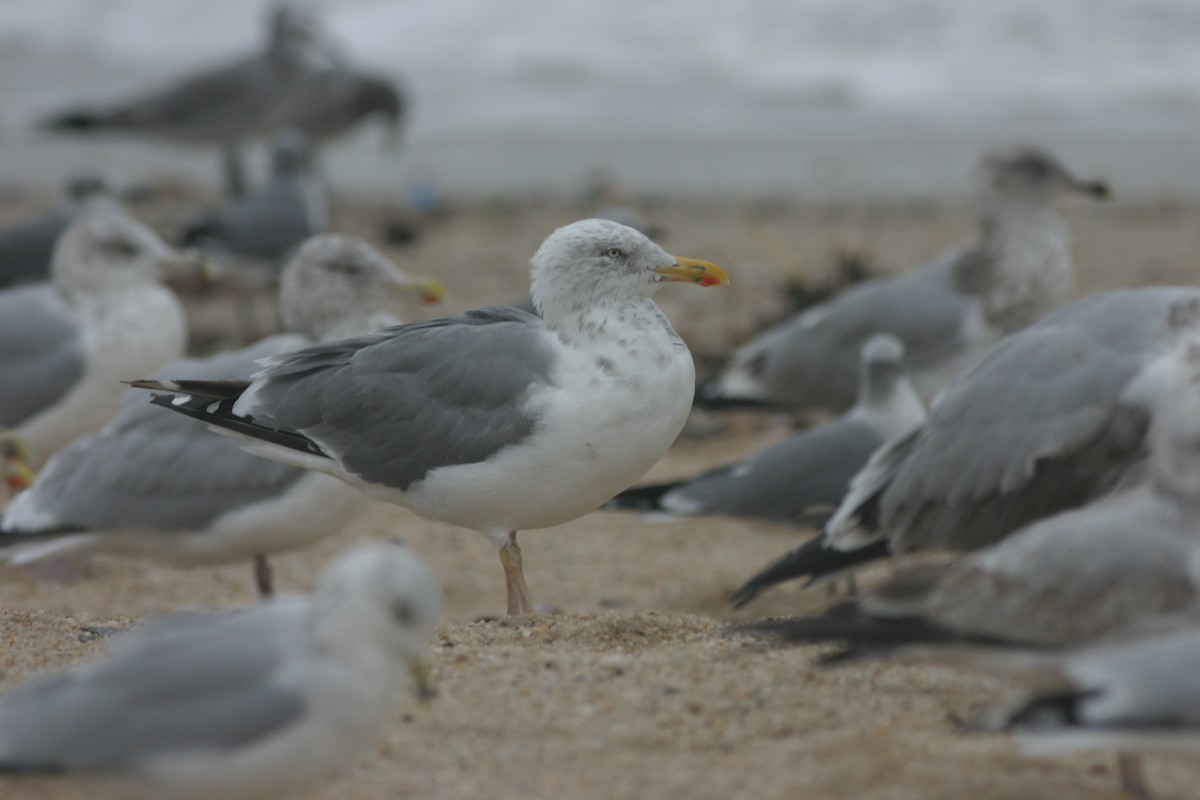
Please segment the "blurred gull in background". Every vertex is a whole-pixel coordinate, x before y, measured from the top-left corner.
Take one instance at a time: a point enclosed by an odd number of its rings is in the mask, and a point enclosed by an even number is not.
[[[182,245],[194,247],[231,259],[248,259],[272,266],[272,273],[281,266],[281,261],[303,241],[327,228],[329,222],[325,186],[313,170],[311,150],[304,134],[294,129],[285,129],[276,136],[273,148],[270,182],[260,190],[250,192],[213,211],[200,214],[188,222],[180,240]]]
[[[903,361],[903,344],[886,333],[872,336],[863,346],[860,357],[858,400],[852,409],[834,421],[802,431],[762,449],[735,464],[722,466],[691,479],[628,489],[615,497],[605,508],[621,508],[681,516],[719,514],[767,519],[798,525],[821,526],[842,500],[850,481],[876,449],[885,442],[907,432],[925,418],[924,408],[909,382]]]
[[[1182,364],[1187,355],[1173,346],[1191,336],[1200,322],[1200,290],[1182,287],[1151,287],[1102,293],[1072,303],[1037,324],[1006,339],[948,386],[922,426],[879,449],[853,481],[844,501],[821,535],[791,554],[794,575],[819,576],[889,555],[924,549],[966,551],[982,548],[1041,518],[1085,504],[1142,479],[1147,455],[1146,434],[1172,387],[1161,379],[1161,355]]]
[[[71,439],[100,427],[116,410],[123,388],[120,382],[154,371],[183,354],[187,335],[185,314],[174,294],[159,283],[167,271],[192,269],[193,264],[168,247],[156,234],[115,206],[106,204],[92,208],[69,226],[54,248],[51,267],[52,283],[21,286],[0,292],[0,427],[10,428],[28,447],[34,464],[40,463]]]
[[[985,155],[981,163],[981,239],[972,245],[953,250],[928,265],[902,275],[865,282],[766,331],[738,349],[723,374],[701,394],[700,403],[749,400],[807,408],[845,409],[854,403],[856,388],[856,357],[862,345],[873,333],[891,333],[904,343],[907,363],[918,392],[929,403],[945,382],[1002,337],[1032,323],[1073,296],[1074,278],[1067,225],[1054,208],[1054,201],[1066,191],[1107,198],[1106,184],[1075,179],[1057,160],[1042,151],[1023,147]]]
[[[265,460],[244,452],[235,441],[213,435],[192,421],[149,406],[143,393],[132,391],[123,398],[121,411],[97,433],[75,440],[50,460],[30,489],[18,495],[0,517],[1,544],[14,548],[4,555],[13,563],[23,564],[51,556],[96,553],[146,557],[175,566],[209,565],[254,558],[259,592],[265,595],[273,590],[265,555],[299,547],[341,531],[365,505],[362,493],[332,477]],[[184,359],[164,367],[160,374],[202,380],[243,380],[258,370],[260,359],[295,351],[318,341],[365,333],[399,321],[390,312],[401,298],[437,299],[441,285],[403,273],[369,244],[343,235],[327,234],[308,240],[284,271],[278,296],[286,333],[272,336],[242,349],[204,359]]]
[[[115,202],[108,187],[103,180],[92,175],[81,175],[70,180],[66,187],[66,196],[58,208],[44,215],[0,228],[0,289],[24,283],[48,281],[52,252],[59,235],[90,205],[97,202]]]

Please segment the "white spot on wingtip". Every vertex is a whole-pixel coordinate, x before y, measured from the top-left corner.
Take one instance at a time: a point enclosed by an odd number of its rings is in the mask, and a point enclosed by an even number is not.
[[[191,395],[179,395],[171,400],[172,405],[179,406],[184,405],[191,400]]]

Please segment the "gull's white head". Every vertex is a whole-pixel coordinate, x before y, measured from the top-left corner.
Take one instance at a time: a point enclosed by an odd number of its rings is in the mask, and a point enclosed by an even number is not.
[[[593,306],[619,305],[650,296],[664,281],[690,282],[704,286],[728,284],[729,280],[723,269],[709,262],[672,256],[637,230],[613,221],[601,219],[587,219],[559,228],[546,238],[532,258],[531,292],[535,307],[549,320],[560,314],[577,312]]]
[[[881,391],[889,391],[896,382],[906,376],[904,361],[905,348],[902,342],[892,334],[882,333],[871,337],[863,344],[860,353],[860,386],[875,387]]]
[[[146,284],[160,280],[168,270],[181,267],[186,259],[171,248],[149,228],[115,207],[105,206],[85,213],[68,227],[58,239],[53,252],[50,271],[54,283],[63,289],[88,292]]]
[[[439,303],[446,293],[439,282],[404,273],[375,248],[360,239],[340,234],[321,234],[307,239],[286,266],[281,276],[279,300],[282,320],[287,330],[304,334],[314,339],[323,339],[333,335],[357,335],[371,329],[368,319],[381,319],[380,327],[390,323],[386,318],[404,300],[416,298],[425,303]]]
[[[336,640],[345,642],[352,636],[355,641],[366,641],[393,658],[411,674],[417,696],[430,696],[429,671],[426,659],[428,642],[442,613],[443,601],[441,585],[431,569],[407,548],[397,543],[378,541],[358,545],[339,558],[322,575],[314,595],[314,602],[321,624],[335,628],[331,632]]]
[[[889,436],[896,436],[921,423],[925,417],[925,408],[910,381],[904,360],[905,346],[896,336],[881,332],[871,337],[861,346],[859,368],[859,387],[856,407],[884,417],[878,421],[887,431]]]
[[[979,183],[985,205],[993,202],[1013,199],[1038,203],[1049,203],[1063,193],[1080,193],[1100,199],[1109,197],[1108,185],[1102,180],[1083,180],[1073,175],[1057,159],[1040,149],[1028,146],[1016,146],[984,154],[979,164]]]
[[[1149,439],[1154,479],[1161,485],[1170,487],[1179,494],[1200,502],[1200,336],[1189,332],[1183,339],[1149,366],[1138,379],[1135,390],[1147,392],[1153,415]]]

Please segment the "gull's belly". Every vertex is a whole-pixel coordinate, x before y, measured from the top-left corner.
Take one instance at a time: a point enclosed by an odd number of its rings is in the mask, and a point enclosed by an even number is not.
[[[530,437],[483,462],[436,469],[406,492],[403,503],[422,515],[487,533],[554,526],[586,514],[639,479],[668,450],[682,428],[690,410],[694,388],[694,373],[690,355],[684,349],[662,360],[658,370],[632,377],[591,374],[563,385],[579,387],[572,391],[555,390],[543,399],[538,425]]]

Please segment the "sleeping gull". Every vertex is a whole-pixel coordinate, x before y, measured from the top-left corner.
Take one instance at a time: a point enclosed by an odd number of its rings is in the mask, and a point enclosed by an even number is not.
[[[1025,700],[1015,707],[994,710],[987,716],[1015,734],[1023,751],[1039,755],[1053,755],[1073,750],[1116,750],[1123,797],[1146,800],[1152,797],[1145,782],[1138,750],[1163,750],[1195,753],[1200,747],[1200,630],[1193,629],[1033,660],[1024,673],[1029,687]]]
[[[317,19],[311,10],[299,3],[277,3],[269,15],[268,40],[264,51],[181,79],[155,92],[111,105],[68,109],[40,123],[42,128],[69,133],[116,132],[135,134],[171,141],[215,143],[223,147],[227,180],[236,195],[244,191],[238,143],[245,138],[265,135],[284,123],[273,114],[279,100],[295,90],[296,85],[330,68],[340,57],[323,39]]]
[[[547,238],[532,258],[531,288],[540,317],[511,308],[487,307],[456,317],[389,329],[374,335],[320,346],[275,359],[250,382],[148,382],[135,384],[180,395],[155,397],[157,403],[227,429],[246,440],[250,452],[337,476],[379,499],[403,505],[424,516],[479,531],[500,548],[510,614],[532,612],[515,531],[561,524],[591,511],[646,472],[670,446],[686,421],[695,384],[691,355],[650,295],[668,280],[710,285],[729,283],[726,274],[712,263],[672,257],[644,236],[615,222],[591,219],[559,228]]]
[[[311,169],[311,156],[305,136],[297,130],[288,129],[280,132],[273,145],[271,182],[262,189],[232,200],[222,208],[202,214],[189,221],[181,238],[181,244],[236,257],[240,256],[275,263],[287,255],[307,238],[323,231],[329,222],[324,188]]]
[[[71,178],[66,187],[66,197],[60,206],[49,213],[0,229],[0,289],[19,284],[49,280],[49,267],[54,246],[61,233],[92,204],[98,202],[114,202],[108,188],[100,178],[88,175]]]
[[[171,291],[157,283],[167,269],[182,268],[183,260],[149,229],[113,206],[95,207],[71,225],[56,245],[51,268],[53,283],[22,286],[0,292],[0,423],[26,442],[35,465],[75,437],[98,428],[116,411],[123,388],[119,381],[155,370],[182,355],[187,334],[183,309]]]
[[[84,665],[32,681],[0,696],[0,772],[76,774],[127,780],[157,797],[231,798],[279,797],[306,790],[348,765],[379,738],[391,718],[395,691],[409,673],[418,696],[428,696],[426,644],[441,613],[441,588],[431,570],[400,545],[376,542],[357,546],[326,569],[312,595],[276,599],[234,614],[188,614],[164,619],[118,637],[107,655]]]
[[[792,576],[819,576],[890,554],[925,549],[964,551],[978,550],[1041,518],[1082,505],[1138,480],[1146,457],[1146,436],[1164,384],[1150,379],[1163,352],[1183,359],[1175,344],[1192,336],[1200,322],[1200,290],[1182,287],[1151,287],[1101,293],[1072,303],[1029,328],[1009,337],[948,385],[922,426],[880,448],[853,481],[847,496],[821,535],[791,554]]]
[[[236,442],[212,435],[185,417],[164,413],[145,404],[143,393],[131,391],[123,400],[121,411],[100,431],[73,441],[50,460],[31,489],[20,494],[0,517],[0,544],[12,545],[8,560],[19,565],[53,555],[97,552],[148,557],[175,566],[211,565],[255,557],[260,593],[272,591],[265,555],[299,547],[341,531],[364,506],[362,493],[329,476],[263,460],[242,451]],[[335,233],[309,239],[285,269],[280,286],[280,308],[287,334],[272,336],[240,350],[204,359],[178,360],[159,371],[164,375],[206,380],[245,378],[255,372],[258,359],[294,351],[321,340],[361,334],[398,321],[387,312],[396,295],[417,295],[426,300],[440,297],[440,285],[406,275],[367,243]]]
[[[661,512],[671,515],[719,514],[760,518],[798,525],[822,525],[840,502],[851,479],[881,444],[905,433],[924,419],[924,408],[908,380],[903,363],[903,345],[890,334],[876,334],[864,344],[860,358],[859,398],[852,409],[833,422],[808,429],[757,451],[738,463],[721,467],[689,480],[632,488],[615,497],[606,507]]]
[[[734,354],[732,362],[702,399],[710,402],[748,400],[808,408],[846,409],[855,401],[855,359],[864,341],[876,332],[889,332],[902,340],[915,387],[927,403],[952,376],[1003,336],[1029,325],[1071,297],[1075,289],[1067,226],[1054,208],[1055,198],[1065,191],[1107,197],[1106,184],[1076,179],[1051,156],[1030,147],[986,155],[981,162],[981,239],[969,246],[957,248],[921,268],[899,276],[867,281],[760,334]]]

